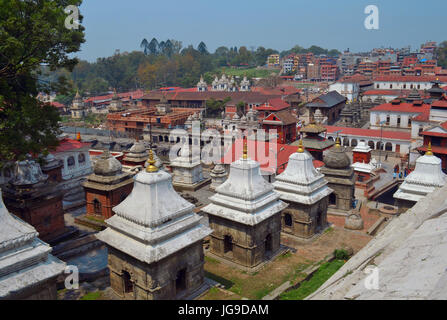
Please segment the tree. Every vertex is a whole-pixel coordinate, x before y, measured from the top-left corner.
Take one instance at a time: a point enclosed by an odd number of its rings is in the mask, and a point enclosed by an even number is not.
[[[53,72],[59,69],[65,68],[71,71],[77,62],[77,58],[71,58],[70,54],[79,51],[81,45],[84,41],[84,29],[80,24],[77,30],[65,28],[65,21],[68,15],[63,11],[67,5],[81,6],[82,0],[46,0],[32,1],[10,0],[0,0],[0,160],[4,162],[24,159],[28,153],[39,154],[57,146],[58,142],[57,135],[60,131],[59,126],[60,117],[56,108],[38,101],[36,97],[39,91],[47,92],[54,91],[62,93],[68,93],[69,85],[66,79],[61,76],[54,82],[44,83],[37,81],[41,71],[41,65],[46,65],[49,70]],[[78,18],[82,22],[82,15]]]
[[[154,55],[158,54],[159,50],[159,44],[156,38],[153,38],[149,44],[148,45],[148,49],[150,53],[150,54]]]
[[[444,67],[442,68],[447,68],[447,41],[444,41],[440,43],[437,49],[438,65]]]
[[[148,47],[149,43],[146,38],[144,38],[141,43],[140,46],[143,50],[143,51],[146,56],[149,52],[149,48]]]
[[[202,55],[207,54],[208,54],[208,51],[206,46],[204,42],[202,41],[201,41],[198,46],[198,49],[197,49]]]

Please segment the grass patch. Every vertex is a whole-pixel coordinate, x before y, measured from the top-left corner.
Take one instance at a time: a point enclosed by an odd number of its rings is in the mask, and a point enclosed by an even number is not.
[[[280,300],[301,300],[303,299],[315,291],[328,279],[338,270],[343,266],[344,262],[343,260],[333,260],[333,261],[322,264],[320,267],[309,280],[302,282],[300,286],[297,289],[291,290],[280,295]]]
[[[85,215],[85,217],[89,220],[101,223],[104,223],[104,218],[95,217],[93,216]]]
[[[216,259],[206,256],[205,257],[205,261],[212,264],[220,264],[220,262]]]
[[[211,74],[213,78],[216,73],[224,73],[228,76],[241,77],[242,79],[245,75],[249,78],[264,78],[268,77],[273,73],[278,74],[280,70],[278,69],[263,69],[253,68],[241,69],[225,67],[224,68],[220,68],[215,71],[217,72],[213,72],[209,73]]]
[[[324,234],[326,234],[332,232],[334,230],[333,227],[331,227],[327,228],[324,232]]]
[[[81,300],[97,300],[102,297],[102,293],[98,291],[94,291],[96,292],[91,292],[86,294],[79,299]]]

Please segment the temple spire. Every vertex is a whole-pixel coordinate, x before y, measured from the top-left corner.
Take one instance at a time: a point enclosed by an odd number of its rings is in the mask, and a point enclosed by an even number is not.
[[[151,173],[159,171],[157,170],[159,169],[155,166],[156,160],[155,162],[154,157],[152,149],[150,149],[149,152],[148,167],[146,168],[146,172]]]
[[[247,142],[248,141],[244,140],[243,150],[243,154],[242,159],[247,160],[248,158],[248,151]]]
[[[304,152],[304,148],[302,138],[299,140],[299,144],[297,152],[299,153],[303,153]]]
[[[428,145],[427,152],[424,154],[428,156],[433,156],[432,148],[431,144],[431,140]]]
[[[336,139],[336,144],[335,145],[336,147],[340,147],[341,146],[340,142],[340,138],[338,136]]]

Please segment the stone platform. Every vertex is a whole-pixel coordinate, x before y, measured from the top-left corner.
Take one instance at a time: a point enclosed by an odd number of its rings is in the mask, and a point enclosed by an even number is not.
[[[173,182],[173,186],[176,191],[195,191],[211,183],[211,178],[207,178],[195,184],[185,184]]]

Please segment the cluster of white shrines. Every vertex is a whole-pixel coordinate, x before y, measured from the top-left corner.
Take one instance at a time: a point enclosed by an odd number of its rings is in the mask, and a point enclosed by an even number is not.
[[[111,287],[115,293],[124,298],[157,300],[186,298],[206,287],[204,280],[204,254],[202,240],[210,235],[210,253],[230,263],[252,269],[267,261],[280,251],[280,236],[282,225],[282,214],[287,210],[307,213],[308,219],[318,219],[321,225],[327,225],[326,216],[328,197],[332,192],[322,174],[314,168],[311,155],[305,150],[301,141],[297,152],[290,156],[287,168],[276,179],[272,185],[262,177],[259,163],[249,158],[245,142],[243,157],[231,164],[228,178],[223,183],[215,185],[215,194],[210,198],[211,203],[202,209],[208,216],[208,222],[194,211],[195,206],[180,196],[173,187],[171,174],[158,168],[151,149],[146,169],[134,176],[134,188],[130,195],[113,210],[116,214],[106,221],[107,228],[96,236],[108,246]],[[37,288],[42,285],[48,289],[48,294],[39,296],[55,298],[55,278],[63,272],[65,264],[50,255],[51,248],[40,240],[34,228],[9,213],[1,199],[0,207],[0,298],[11,298],[30,287]],[[415,169],[407,178],[395,195],[396,198],[416,202],[428,193],[446,184],[446,175],[441,172],[441,161],[429,151],[426,155],[419,158]],[[219,166],[215,173],[223,179],[223,170]],[[338,142],[334,148],[342,148]]]

